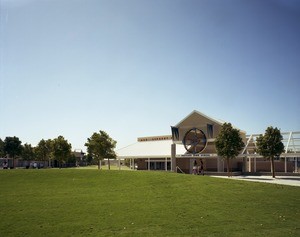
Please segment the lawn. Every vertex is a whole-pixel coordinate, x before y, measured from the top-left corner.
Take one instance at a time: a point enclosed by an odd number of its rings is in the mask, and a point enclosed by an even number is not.
[[[86,166],[74,167],[68,169],[98,169],[98,165],[88,165],[90,166]],[[110,168],[110,170],[131,170],[130,168],[124,165],[120,166],[122,167],[120,168],[116,165],[111,165]],[[108,166],[109,165],[102,165],[101,168],[101,170],[107,170],[109,169]]]
[[[300,187],[294,187],[207,177],[161,172],[151,172],[84,169],[43,169],[39,170],[0,170],[0,236],[126,236],[252,236],[300,236]]]

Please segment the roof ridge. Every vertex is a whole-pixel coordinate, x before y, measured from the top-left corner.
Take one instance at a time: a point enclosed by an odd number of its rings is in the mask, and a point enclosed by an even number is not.
[[[213,118],[207,115],[196,110],[193,110],[192,112],[188,114],[188,115],[175,125],[176,127],[185,120],[193,114],[196,113],[199,115],[204,117],[217,123],[220,125],[221,125],[225,122],[224,121]]]

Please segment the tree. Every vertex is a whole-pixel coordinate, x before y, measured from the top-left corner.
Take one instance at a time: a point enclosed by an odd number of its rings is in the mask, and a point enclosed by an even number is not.
[[[43,161],[47,161],[48,159],[49,165],[50,168],[50,162],[52,157],[53,145],[53,141],[50,139],[46,140],[42,139],[38,144],[36,148],[35,147],[35,152],[38,159]]]
[[[58,137],[54,139],[52,145],[53,143],[53,155],[56,160],[60,163],[60,166],[64,163],[70,158],[71,154],[71,149],[72,147],[70,143],[62,136],[58,136]]]
[[[282,136],[279,129],[277,127],[273,128],[272,125],[265,130],[265,134],[263,135],[261,134],[256,140],[257,149],[256,150],[259,154],[268,159],[271,161],[271,167],[272,177],[275,178],[275,170],[274,157],[279,157],[284,150],[284,145],[282,142],[283,137]]]
[[[4,146],[4,142],[0,137],[0,157],[4,157],[5,155]]]
[[[237,157],[241,150],[244,146],[244,143],[240,135],[240,131],[239,130],[232,127],[231,123],[224,123],[221,128],[220,132],[216,139],[215,143],[217,152],[217,154],[226,160],[228,177],[230,176],[230,159],[233,159]]]
[[[23,145],[22,154],[22,159],[27,161],[32,160],[36,159],[35,158],[35,154],[34,149],[31,145],[32,144],[27,144],[27,143]]]
[[[13,168],[14,166],[14,160],[17,156],[21,155],[22,151],[22,147],[21,143],[23,143],[18,139],[20,138],[13,136],[15,137],[6,137],[4,141],[4,152],[9,155],[9,157],[13,159]]]
[[[86,145],[88,154],[98,161],[98,169],[102,168],[101,167],[101,162],[104,158],[108,158],[108,165],[110,170],[110,159],[115,158],[116,158],[116,153],[115,155],[114,149],[116,145],[116,141],[111,138],[105,131],[100,130],[99,133],[93,133],[93,135],[89,138],[88,138],[86,143],[84,144]]]

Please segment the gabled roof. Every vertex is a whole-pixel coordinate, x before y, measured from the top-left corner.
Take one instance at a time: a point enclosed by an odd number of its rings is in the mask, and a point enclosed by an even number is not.
[[[223,125],[225,122],[218,119],[213,118],[206,115],[196,110],[193,111],[178,123],[175,126],[177,127],[184,121],[194,114],[196,114],[206,118],[207,119],[212,121],[220,125]]]
[[[203,117],[221,126],[225,123],[225,121],[218,119],[210,117],[196,110],[193,111],[178,123],[174,126],[176,127],[180,127],[180,123],[181,124],[190,117],[195,114]],[[232,127],[236,129],[241,130],[239,131],[246,134],[246,132],[245,131],[238,128],[232,124]]]

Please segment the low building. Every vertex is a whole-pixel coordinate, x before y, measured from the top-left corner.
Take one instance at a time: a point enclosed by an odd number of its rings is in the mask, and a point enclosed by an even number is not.
[[[176,125],[171,127],[171,135],[163,135],[138,138],[136,143],[117,150],[118,160],[129,159],[131,167],[135,167],[140,170],[157,170],[174,171],[186,173],[193,173],[195,170],[195,166],[203,166],[205,172],[226,172],[226,167],[222,158],[217,155],[215,144],[215,140],[219,133],[224,121],[212,118],[198,111],[193,111]],[[235,172],[270,172],[270,162],[255,152],[256,140],[259,134],[246,135],[246,132],[239,129],[242,139],[246,145],[237,158],[231,161],[231,169]],[[298,172],[298,160],[300,157],[300,132],[289,132],[287,133],[282,133],[284,139],[285,151],[275,162],[275,166],[276,172]]]

